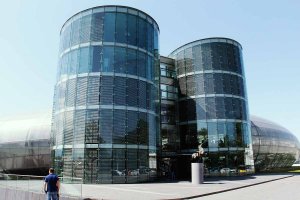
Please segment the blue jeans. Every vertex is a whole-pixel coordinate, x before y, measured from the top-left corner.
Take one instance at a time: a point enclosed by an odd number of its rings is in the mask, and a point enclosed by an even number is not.
[[[58,200],[58,193],[56,192],[47,192],[47,200]]]

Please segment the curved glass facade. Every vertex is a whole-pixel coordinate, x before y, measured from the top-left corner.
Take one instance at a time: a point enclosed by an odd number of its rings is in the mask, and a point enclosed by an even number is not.
[[[143,12],[132,8],[120,6],[104,6],[86,10],[71,17],[64,25],[61,31],[60,54],[56,88],[55,88],[53,124],[52,128],[53,136],[53,156],[56,169],[65,176],[83,178],[85,183],[126,183],[146,181],[156,176],[156,154],[159,137],[159,110],[158,105],[159,99],[158,74],[159,76],[158,26],[152,18]]]
[[[251,142],[251,137],[249,124],[245,80],[243,68],[242,49],[241,45],[234,40],[223,38],[210,38],[193,42],[185,45],[177,49],[169,55],[175,60],[176,71],[178,80],[179,98],[179,123],[181,154],[196,152],[199,144],[205,149],[206,155],[204,162],[207,173],[214,172],[222,172],[221,168],[229,168],[236,173],[246,165],[250,171],[253,170],[253,162]],[[185,156],[181,159],[190,159]],[[186,170],[191,167],[188,165]]]
[[[291,132],[286,129],[275,123],[255,116],[251,116],[251,128],[253,144],[254,157],[255,167],[256,171],[263,171],[287,167],[291,167],[295,161],[299,158],[300,148],[300,144],[298,140]]]
[[[7,119],[0,119],[0,172],[3,171],[6,173],[23,174],[39,175],[43,175],[47,173],[50,166],[50,138],[51,116],[51,112],[47,112],[43,113],[36,113],[22,116],[18,116],[14,118]]]

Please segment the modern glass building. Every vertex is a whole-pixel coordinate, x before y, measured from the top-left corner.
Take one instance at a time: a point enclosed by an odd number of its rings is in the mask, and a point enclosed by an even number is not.
[[[242,48],[240,44],[232,39],[222,38],[209,38],[192,42],[182,46],[175,50],[170,55],[175,61],[175,65],[178,84],[179,94],[178,98],[179,114],[178,128],[180,136],[180,151],[178,155],[180,162],[179,171],[189,171],[190,167],[189,163],[190,155],[198,149],[198,145],[201,145],[206,153],[204,161],[207,173],[218,171],[223,168],[229,168],[233,171],[237,171],[241,168],[248,167],[250,171],[254,169],[253,162],[250,127],[249,122],[246,90],[242,54]]]
[[[48,171],[51,159],[50,154],[50,141],[51,119],[51,112],[47,111],[45,112],[33,113],[6,118],[0,118],[0,172],[15,174],[22,174],[45,175]]]
[[[254,157],[255,167],[256,171],[264,171],[281,168],[284,168],[292,166],[296,159],[299,159],[300,148],[300,144],[298,140],[290,131],[283,127],[271,121],[254,116],[251,116],[251,128],[253,144]]]
[[[57,82],[55,89],[53,123],[52,129],[53,137],[53,161],[58,173],[62,172],[63,176],[83,178],[85,183],[127,183],[145,181],[149,180],[156,175],[157,163],[157,150],[160,130],[159,125],[159,57],[158,41],[159,29],[155,20],[145,13],[136,9],[122,6],[101,6],[83,11],[72,16],[63,26],[61,30],[61,36]]]
[[[199,145],[205,149],[204,159],[205,175],[238,175],[242,173],[254,173],[254,168],[259,171],[291,166],[295,160],[299,158],[300,146],[297,138],[284,128],[272,122],[254,117],[250,122],[241,45],[232,39],[224,38],[210,38],[198,40],[184,45],[175,50],[167,57],[159,56],[159,28],[154,19],[142,11],[133,8],[121,6],[100,6],[79,12],[66,21],[61,30],[61,37],[57,78],[55,90],[51,124],[49,115],[43,122],[44,117],[37,116],[26,120],[0,120],[0,172],[31,174],[43,173],[52,165],[60,176],[82,178],[85,183],[131,183],[149,181],[157,178],[170,176],[170,172],[175,172],[177,179],[188,178],[190,174],[191,154],[197,151]]]
[[[161,112],[160,116],[161,124],[161,159],[159,159],[160,173],[163,176],[169,176],[171,168],[177,170],[177,155],[180,150],[180,140],[178,128],[177,126],[178,122],[178,85],[176,76],[175,65],[175,60],[167,57],[160,56],[160,96],[161,100],[160,104]]]

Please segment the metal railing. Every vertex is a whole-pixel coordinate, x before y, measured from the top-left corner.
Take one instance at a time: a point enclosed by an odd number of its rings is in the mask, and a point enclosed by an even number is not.
[[[0,173],[0,187],[3,188],[31,192],[33,193],[44,194],[44,180],[45,176],[20,175],[16,174],[10,174]],[[82,184],[83,182],[82,178],[64,177],[59,177],[60,179],[60,196],[67,197],[78,197],[82,198]]]

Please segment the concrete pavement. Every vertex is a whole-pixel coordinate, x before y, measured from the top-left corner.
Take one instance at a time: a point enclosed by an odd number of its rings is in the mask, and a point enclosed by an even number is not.
[[[204,184],[198,185],[192,185],[191,182],[186,181],[174,182],[151,183],[135,184],[115,184],[111,185],[107,184],[103,185],[93,185],[87,184],[83,185],[82,190],[83,197],[89,197],[93,199],[108,199],[137,200],[144,199],[142,200],[163,199],[193,199],[225,192],[244,188],[256,185],[270,182],[284,179],[288,179],[293,176],[289,174],[284,175],[258,175],[254,176],[234,177],[207,178],[204,180]]]

